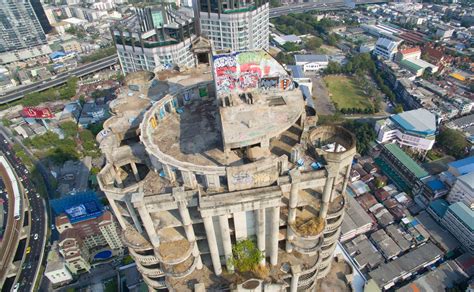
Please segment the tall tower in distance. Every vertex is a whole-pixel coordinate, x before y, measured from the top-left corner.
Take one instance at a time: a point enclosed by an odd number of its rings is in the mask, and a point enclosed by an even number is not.
[[[20,0],[14,1],[4,0],[0,0],[0,53],[22,49],[47,44],[46,37],[42,27],[29,0]]]
[[[30,2],[43,30],[46,34],[50,32],[52,28],[46,15],[41,2],[40,0],[30,0]]]
[[[329,274],[346,207],[346,190],[353,158],[356,152],[355,137],[340,126],[317,126],[317,117],[309,112],[302,94],[284,68],[264,50],[256,50],[212,55],[212,66],[202,64],[187,71],[135,72],[127,75],[119,97],[109,105],[113,116],[104,123],[104,130],[96,137],[107,163],[98,175],[98,180],[122,229],[122,238],[150,290],[189,291],[312,291],[319,280]],[[245,272],[236,258],[236,250],[253,244],[253,249],[259,256],[253,257],[252,272]]]
[[[199,19],[201,34],[205,37],[212,41],[214,49],[219,50],[229,49],[233,51],[253,50],[260,49],[268,50],[269,46],[269,0],[194,0],[193,5],[195,13],[195,17]]]

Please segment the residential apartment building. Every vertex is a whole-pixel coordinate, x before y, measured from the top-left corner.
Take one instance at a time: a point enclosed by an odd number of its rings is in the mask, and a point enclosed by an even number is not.
[[[463,246],[466,250],[472,254],[474,254],[474,211],[469,208],[462,202],[456,202],[458,203],[451,204],[444,215],[441,221],[445,228],[450,231]]]
[[[375,131],[377,135],[377,141],[380,143],[396,143],[402,146],[408,147],[418,151],[426,151],[431,149],[434,146],[437,129],[437,120],[435,115],[424,108],[413,110],[390,116],[387,120],[379,120],[375,125]]]
[[[242,240],[251,240],[263,257],[255,264],[262,267],[271,266],[272,290],[310,291],[329,273],[335,248],[340,234],[347,199],[345,193],[356,148],[354,135],[339,126],[318,126],[314,115],[306,114],[302,92],[296,87],[285,69],[265,51],[245,51],[212,56],[213,66],[203,66],[171,75],[167,72],[136,72],[128,75],[120,94],[110,107],[114,115],[104,123],[104,132],[97,137],[107,161],[98,176],[99,185],[106,195],[122,229],[122,237],[146,283],[152,289],[173,289],[177,291],[195,291],[199,289],[231,289],[221,275],[238,272],[232,263],[232,248]],[[263,289],[269,285],[247,274],[245,279]],[[249,67],[256,73],[248,78]],[[137,117],[132,123],[128,122],[130,116]]]
[[[55,221],[56,229],[59,233],[59,251],[63,256],[70,271],[74,274],[90,270],[90,262],[105,259],[101,256],[96,256],[105,250],[108,255],[107,259],[115,255],[119,255],[123,254],[123,246],[118,232],[118,228],[110,211],[104,210],[102,206],[93,192],[85,192],[68,196],[62,199],[52,200],[51,205],[55,215]]]
[[[451,203],[461,202],[474,211],[474,172],[472,172],[467,174],[459,176],[452,187],[450,192],[447,197],[447,200]]]
[[[71,282],[73,278],[71,273],[66,266],[65,260],[58,254],[57,247],[57,242],[55,241],[51,247],[51,249],[47,257],[47,263],[46,268],[44,274],[48,279],[51,283],[53,287],[57,287]]]
[[[239,51],[261,49],[268,50],[269,46],[269,0],[258,1],[254,0],[246,1],[222,0],[211,1],[203,0],[197,0],[194,8],[200,24],[200,33],[211,41],[215,50],[220,50],[229,49],[233,51]]]
[[[170,6],[162,5],[160,6],[151,6],[143,8],[134,8],[135,13],[112,28],[112,33],[117,52],[122,69],[126,73],[144,70],[152,71],[178,67],[182,69],[193,67],[199,62],[193,53],[192,47],[197,38],[195,21],[192,14],[192,10],[186,8],[182,8],[175,10]]]

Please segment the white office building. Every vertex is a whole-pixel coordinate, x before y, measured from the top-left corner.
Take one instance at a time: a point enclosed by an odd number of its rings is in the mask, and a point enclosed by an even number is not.
[[[296,55],[294,56],[295,60],[295,64],[299,66],[302,66],[304,72],[318,72],[322,70],[326,69],[329,63],[329,57],[326,55]]]
[[[396,143],[402,146],[407,146],[420,151],[426,151],[431,149],[434,146],[437,127],[437,121],[436,116],[427,110],[422,108],[390,116],[387,120],[379,120],[375,125],[375,129],[377,136],[377,141],[380,143]]]
[[[466,250],[472,254],[474,254],[474,211],[468,208],[465,204],[461,202],[457,202],[449,206],[449,207],[442,219],[442,223],[445,227],[448,230],[456,237]]]
[[[377,40],[374,51],[372,52],[377,56],[379,56],[387,60],[393,60],[398,48],[399,42],[395,41],[385,38],[382,37]]]

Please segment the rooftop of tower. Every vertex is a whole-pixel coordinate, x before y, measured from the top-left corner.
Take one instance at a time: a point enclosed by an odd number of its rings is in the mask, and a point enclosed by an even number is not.
[[[296,88],[290,76],[282,66],[265,51],[248,51],[213,56],[212,68],[203,67],[173,76],[167,76],[168,94],[156,102],[145,115],[141,128],[141,139],[149,150],[158,151],[181,162],[202,166],[218,167],[239,165],[272,156],[277,157],[291,152],[291,148],[299,141],[302,129],[296,124],[306,107],[300,90]],[[183,96],[177,93],[182,90]]]

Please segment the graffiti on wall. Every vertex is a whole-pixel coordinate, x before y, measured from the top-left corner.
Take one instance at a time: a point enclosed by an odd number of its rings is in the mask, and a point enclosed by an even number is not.
[[[253,51],[249,52],[234,53],[214,56],[213,63],[217,94],[227,94],[232,91],[244,91],[259,88],[268,89],[278,87],[285,90],[289,88],[291,81],[287,73],[281,65],[267,53],[263,51]]]

